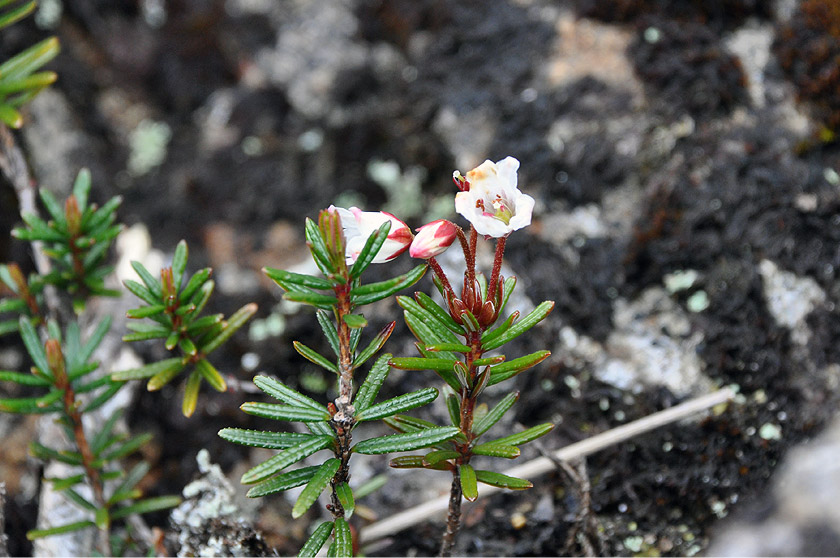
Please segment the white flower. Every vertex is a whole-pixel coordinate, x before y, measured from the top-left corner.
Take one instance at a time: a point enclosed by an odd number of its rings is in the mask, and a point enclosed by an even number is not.
[[[497,238],[503,237],[530,224],[535,201],[532,197],[522,193],[517,187],[517,171],[520,162],[512,157],[507,157],[497,163],[487,160],[478,167],[468,172],[462,180],[467,188],[455,195],[455,210],[473,224],[477,233]],[[458,181],[460,173],[455,172],[454,177]]]
[[[355,207],[348,209],[330,206],[329,211],[338,211],[346,241],[345,255],[347,264],[351,265],[355,262],[371,234],[375,233],[387,220],[392,223],[387,237],[372,263],[382,263],[394,259],[408,248],[413,238],[412,234],[408,226],[398,218],[386,212],[365,212]]]
[[[457,236],[456,227],[451,221],[440,219],[427,224],[417,229],[417,234],[411,244],[409,251],[410,255],[415,258],[428,259],[438,255],[445,251],[453,242]]]

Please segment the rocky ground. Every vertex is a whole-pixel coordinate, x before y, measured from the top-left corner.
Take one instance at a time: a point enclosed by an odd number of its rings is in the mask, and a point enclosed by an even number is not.
[[[522,395],[513,420],[528,425],[551,420],[559,425],[543,443],[551,450],[723,386],[736,386],[740,397],[720,413],[672,425],[590,456],[575,480],[561,472],[537,480],[529,492],[495,496],[467,509],[459,555],[576,555],[591,549],[606,555],[835,554],[840,545],[837,513],[812,513],[838,492],[836,425],[808,450],[799,445],[817,437],[833,419],[840,395],[840,309],[840,156],[835,139],[838,76],[831,54],[840,52],[840,11],[831,0],[730,0],[715,3],[686,0],[509,0],[490,3],[476,0],[92,0],[81,2],[42,1],[37,23],[16,25],[1,38],[6,53],[53,32],[62,40],[58,84],[33,102],[21,140],[40,183],[65,191],[80,165],[92,168],[96,199],[125,196],[122,218],[142,245],[145,226],[162,262],[182,237],[190,242],[192,267],[214,266],[222,311],[229,313],[246,301],[258,301],[261,313],[224,356],[225,371],[245,381],[262,369],[322,399],[331,381],[290,350],[294,338],[317,344],[313,317],[279,301],[279,292],[258,271],[264,266],[288,268],[306,264],[301,221],[329,204],[391,210],[414,226],[453,213],[451,173],[512,154],[521,161],[520,187],[537,199],[534,224],[509,238],[506,264],[519,278],[523,304],[554,299],[556,308],[543,325],[509,352],[552,349],[551,359],[516,379]],[[209,394],[192,420],[181,417],[177,390],[139,395],[131,406],[130,426],[157,434],[145,457],[155,464],[150,494],[178,492],[199,473],[198,450],[206,447],[201,473],[217,462],[235,487],[242,471],[263,457],[217,439],[218,428],[250,424],[238,407],[250,394]],[[21,534],[34,526],[40,468],[25,452],[38,421],[3,418],[0,478],[7,483],[6,526],[12,556],[33,552]],[[446,478],[387,471],[387,459],[354,459],[356,481],[388,472],[389,484],[360,503],[382,518],[445,491]],[[317,512],[292,522],[289,501],[278,495],[245,507],[269,547],[284,555],[296,552]],[[371,546],[369,555],[426,555],[436,552],[442,520]],[[25,259],[25,250],[5,237],[17,218],[13,192],[3,183],[0,187],[0,261]],[[425,385],[430,376],[394,372],[385,389],[396,394]],[[12,340],[0,339],[0,368],[23,369],[23,356]],[[393,354],[412,354],[411,336],[401,326],[388,345]],[[399,319],[395,305],[381,304],[371,322]],[[581,505],[589,497],[591,515],[581,524]],[[775,547],[769,534],[787,533]],[[791,491],[790,478],[808,482]],[[591,488],[582,494],[583,472]]]

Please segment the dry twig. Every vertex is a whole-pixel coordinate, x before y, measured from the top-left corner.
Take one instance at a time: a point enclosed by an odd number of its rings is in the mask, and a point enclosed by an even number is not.
[[[653,414],[567,446],[553,452],[553,456],[563,462],[581,458],[636,436],[685,418],[715,406],[732,400],[734,393],[731,389],[725,388],[715,392],[690,400],[676,406]],[[360,543],[368,543],[401,531],[446,511],[449,503],[449,495],[445,495],[370,525],[360,530],[359,539]],[[534,478],[555,469],[554,463],[548,457],[541,457],[502,472],[507,475],[526,478]],[[483,486],[479,497],[486,497],[501,490],[492,486]]]

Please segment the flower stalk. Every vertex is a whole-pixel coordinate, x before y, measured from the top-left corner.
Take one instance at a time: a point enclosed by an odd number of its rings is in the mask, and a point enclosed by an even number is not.
[[[501,271],[508,235],[530,224],[534,200],[517,189],[518,160],[509,157],[497,163],[486,161],[464,177],[457,170],[452,177],[459,191],[455,196],[455,209],[470,222],[469,234],[455,225],[452,241],[458,239],[464,255],[465,269],[460,293],[455,292],[451,281],[433,256],[427,260],[441,288],[444,306],[439,306],[426,295],[417,292],[414,299],[398,296],[398,303],[403,307],[407,324],[418,339],[417,346],[423,358],[394,358],[390,363],[397,368],[435,371],[453,391],[446,399],[452,424],[459,433],[446,444],[437,445],[435,451],[417,460],[392,459],[392,466],[449,470],[453,476],[445,531],[441,540],[440,556],[451,556],[460,527],[462,499],[474,500],[478,495],[477,482],[512,489],[523,489],[532,486],[529,481],[501,475],[492,471],[474,469],[470,463],[475,455],[486,455],[511,459],[520,455],[519,446],[547,433],[553,426],[549,424],[540,425],[521,433],[484,442],[480,439],[508,411],[518,398],[518,392],[510,392],[491,408],[481,401],[485,388],[509,379],[542,361],[551,354],[547,351],[540,351],[508,361],[504,355],[486,356],[547,317],[554,302],[544,302],[516,324],[520,312],[514,311],[500,324],[499,319],[516,283],[515,278],[503,278]],[[478,270],[476,258],[479,236],[496,239],[494,258],[488,282]],[[432,223],[421,228],[416,241],[422,245],[410,252],[421,257],[439,249],[426,231],[441,227]],[[399,430],[402,425],[389,423]]]

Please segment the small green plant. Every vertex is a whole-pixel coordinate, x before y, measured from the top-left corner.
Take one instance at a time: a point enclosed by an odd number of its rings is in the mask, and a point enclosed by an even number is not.
[[[554,426],[548,422],[520,432],[484,441],[484,437],[520,397],[518,392],[508,392],[491,408],[480,402],[486,388],[506,381],[546,359],[551,352],[543,350],[510,360],[496,350],[526,332],[547,316],[553,308],[554,302],[544,301],[521,320],[519,311],[512,311],[507,319],[501,319],[516,284],[515,277],[504,278],[500,273],[507,235],[529,224],[534,200],[516,189],[518,160],[509,157],[497,164],[487,161],[463,177],[456,172],[455,181],[460,190],[455,199],[456,210],[471,222],[469,239],[460,227],[446,221],[437,221],[421,228],[412,246],[412,256],[427,258],[435,275],[434,282],[443,300],[443,307],[421,291],[413,297],[397,297],[407,324],[417,339],[420,357],[392,358],[389,364],[400,369],[434,371],[452,391],[446,397],[451,424],[459,433],[452,440],[435,445],[429,454],[392,458],[391,467],[448,470],[453,474],[448,520],[440,551],[443,557],[451,554],[460,525],[461,499],[475,500],[478,496],[478,482],[515,491],[532,487],[530,481],[472,467],[471,460],[475,455],[512,459],[520,455],[520,446],[548,433]],[[435,257],[451,244],[456,236],[459,240],[465,257],[466,266],[461,291],[457,293]],[[495,257],[489,281],[475,269],[478,235],[496,239]],[[385,419],[388,424],[403,434],[423,432],[435,424],[398,415]]]
[[[316,307],[318,321],[335,355],[331,359],[295,340],[294,347],[302,356],[338,376],[339,391],[337,399],[325,406],[268,376],[257,376],[253,383],[281,404],[252,402],[241,405],[244,412],[269,419],[302,422],[310,433],[272,432],[228,428],[219,432],[224,439],[241,444],[282,451],[243,474],[242,483],[255,485],[247,494],[255,498],[306,484],[293,508],[293,517],[301,517],[329,485],[331,489],[330,511],[334,519],[320,524],[300,551],[301,556],[315,556],[332,535],[328,556],[351,556],[356,551],[347,521],[354,508],[353,493],[348,484],[351,453],[378,454],[428,449],[425,454],[393,457],[391,467],[449,470],[453,475],[449,517],[440,553],[450,555],[460,524],[460,500],[477,498],[479,482],[514,490],[531,487],[531,482],[492,471],[474,469],[469,461],[478,455],[511,459],[520,455],[519,446],[548,433],[554,425],[544,424],[488,441],[481,439],[517,401],[519,393],[509,392],[491,409],[478,401],[486,388],[507,380],[549,357],[549,351],[540,351],[508,361],[503,354],[489,354],[534,326],[551,312],[554,302],[544,302],[518,322],[518,310],[499,322],[515,285],[515,279],[500,276],[506,235],[529,224],[534,200],[516,189],[517,160],[509,158],[496,165],[489,161],[456,181],[462,191],[456,197],[456,209],[472,222],[469,240],[461,228],[444,219],[428,223],[414,237],[402,221],[389,214],[331,207],[320,213],[318,223],[306,220],[306,240],[322,278],[269,268],[266,273],[285,291],[285,298]],[[358,389],[353,391],[354,371],[381,349],[394,327],[392,321],[362,351],[356,351],[366,319],[356,308],[390,296],[418,281],[429,266],[444,303],[442,307],[425,293],[396,297],[416,338],[421,357],[394,358],[386,353],[377,360]],[[451,425],[441,426],[402,413],[434,401],[439,391],[433,386],[374,404],[375,398],[391,367],[409,370],[434,370],[446,384]],[[411,255],[428,261],[397,278],[364,285],[359,278],[370,264],[389,261],[408,248]],[[463,288],[458,295],[435,258],[455,241],[459,238],[467,261]],[[478,234],[498,238],[495,259],[489,282],[476,270],[475,260]],[[351,433],[360,422],[381,419],[399,433],[353,443]],[[334,454],[321,464],[286,470],[305,458],[325,448]]]
[[[181,241],[176,248],[171,267],[162,268],[159,281],[138,261],[131,263],[143,283],[126,279],[124,286],[146,304],[127,312],[128,317],[137,320],[147,319],[152,322],[128,323],[132,332],[122,338],[127,342],[164,339],[165,348],[170,351],[178,351],[179,355],[133,369],[118,372],[112,375],[113,380],[123,381],[149,378],[146,388],[150,391],[160,390],[186,368],[192,367],[186,383],[182,406],[183,416],[191,417],[196,408],[201,382],[205,381],[219,392],[226,392],[227,385],[223,377],[208,359],[209,354],[221,346],[254,315],[257,309],[255,304],[246,304],[226,320],[222,314],[201,315],[213,292],[212,268],[205,268],[186,279],[188,248],[186,242]]]
[[[16,129],[23,126],[23,118],[19,110],[21,106],[29,101],[45,88],[55,82],[57,78],[56,73],[49,71],[37,72],[41,67],[55,57],[60,49],[58,40],[54,37],[50,37],[32,46],[0,64],[0,120],[8,126]],[[0,29],[3,29],[28,16],[36,9],[37,2],[33,0],[24,2],[13,0],[0,0]]]
[[[89,514],[89,519],[30,531],[26,537],[33,539],[90,528],[98,529],[98,549],[104,556],[112,555],[111,526],[129,516],[172,507],[181,500],[176,496],[143,498],[138,486],[149,470],[149,465],[141,461],[127,472],[120,469],[119,460],[135,452],[152,437],[147,434],[132,436],[115,430],[121,415],[121,409],[112,410],[94,429],[84,417],[110,403],[124,384],[101,372],[99,363],[90,359],[109,331],[111,319],[101,319],[87,340],[83,340],[76,315],[61,311],[65,301],[71,299],[74,310],[81,311],[89,297],[97,295],[115,296],[116,292],[105,288],[105,277],[112,268],[104,263],[107,252],[121,226],[115,224],[119,199],[115,198],[100,208],[88,203],[91,184],[89,173],[85,169],[78,174],[72,193],[63,208],[51,194],[42,189],[40,199],[52,219],[46,222],[33,213],[23,215],[26,226],[13,230],[14,237],[42,244],[37,248],[49,257],[52,270],[26,278],[17,264],[0,265],[0,278],[11,295],[0,300],[0,311],[17,316],[0,321],[3,333],[18,332],[33,363],[30,373],[0,370],[0,381],[15,383],[21,390],[35,393],[0,399],[0,411],[27,414],[53,414],[71,442],[71,449],[49,447],[35,440],[29,447],[32,455],[45,461],[55,460],[79,470],[67,476],[46,479],[54,489]],[[45,291],[49,286],[57,289],[53,308],[45,299]],[[57,320],[62,315],[67,322],[63,332]]]
[[[105,287],[105,279],[114,269],[106,263],[109,246],[123,228],[115,223],[116,211],[122,203],[121,196],[114,197],[101,207],[89,202],[91,179],[89,171],[84,168],[77,176],[71,194],[62,206],[51,192],[45,189],[39,189],[40,200],[51,218],[46,222],[34,213],[21,214],[27,228],[15,228],[12,233],[17,239],[43,243],[41,251],[52,260],[53,270],[33,279],[28,287],[19,279],[19,273],[13,270],[9,272],[12,282],[7,284],[20,295],[33,312],[39,302],[37,296],[43,289],[44,285],[51,285],[72,295],[75,310],[82,311],[85,299],[91,296],[119,296],[119,292]]]
[[[265,273],[284,290],[286,299],[315,307],[318,322],[334,354],[328,358],[296,340],[294,347],[303,357],[335,374],[338,380],[338,397],[324,405],[268,376],[256,376],[253,381],[260,389],[281,403],[248,402],[241,406],[246,413],[275,420],[302,422],[310,433],[270,432],[231,428],[221,430],[219,436],[236,443],[282,451],[244,474],[241,482],[253,485],[247,496],[260,497],[306,484],[292,510],[293,517],[301,517],[329,485],[331,492],[329,510],[334,518],[319,525],[300,551],[299,556],[315,556],[332,535],[333,539],[328,552],[329,556],[352,556],[355,550],[348,521],[355,509],[355,499],[349,484],[349,461],[352,453],[373,454],[415,450],[447,440],[458,432],[454,427],[434,427],[420,433],[389,435],[365,439],[354,443],[353,431],[362,422],[384,419],[429,403],[437,397],[438,389],[429,387],[378,403],[374,402],[388,374],[390,354],[381,355],[370,369],[364,381],[354,393],[353,387],[356,371],[379,351],[392,333],[395,323],[388,323],[359,351],[359,346],[367,320],[358,308],[389,297],[419,281],[427,267],[421,264],[402,276],[363,285],[360,277],[370,264],[389,261],[408,248],[412,235],[405,224],[389,214],[332,208],[320,212],[318,223],[306,219],[306,239],[314,260],[324,277],[304,275],[278,269],[266,269]],[[287,469],[320,450],[328,450],[333,455],[318,465]]]

